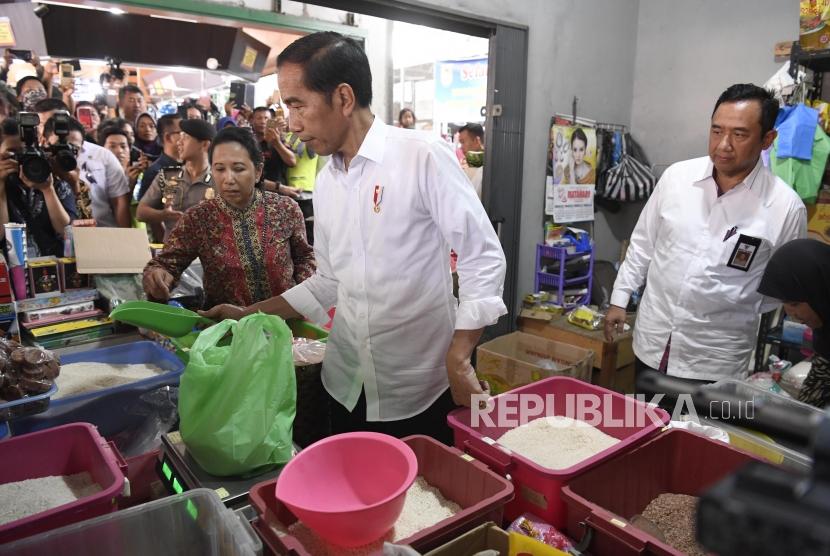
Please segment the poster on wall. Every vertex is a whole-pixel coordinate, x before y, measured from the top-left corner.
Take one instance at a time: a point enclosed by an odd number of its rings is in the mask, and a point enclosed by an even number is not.
[[[553,218],[556,223],[564,223],[584,221],[594,220],[594,197],[596,178],[596,162],[597,156],[596,133],[594,129],[578,126],[557,125],[552,121],[550,130],[548,154],[545,213]]]

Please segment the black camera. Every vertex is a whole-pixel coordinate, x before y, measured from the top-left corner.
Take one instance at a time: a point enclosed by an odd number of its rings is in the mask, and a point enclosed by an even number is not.
[[[38,127],[40,122],[38,113],[21,112],[18,117],[21,138],[24,144],[24,150],[15,156],[25,176],[34,183],[42,183],[47,181],[52,172],[52,160],[63,170],[68,172],[77,168],[77,150],[75,146],[68,143],[70,115],[65,112],[56,112],[53,117],[54,121],[54,134],[58,137],[58,142],[45,148],[40,148],[38,144]]]

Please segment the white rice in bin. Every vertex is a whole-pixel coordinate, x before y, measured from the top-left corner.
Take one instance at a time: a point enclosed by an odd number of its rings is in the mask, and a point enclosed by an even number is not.
[[[581,462],[617,444],[620,440],[610,436],[585,422],[560,416],[538,418],[507,432],[498,439],[498,443],[538,465],[553,470],[565,469]]]
[[[418,476],[407,492],[403,509],[393,529],[378,541],[363,547],[345,548],[329,544],[321,539],[300,521],[281,531],[295,537],[307,551],[315,556],[369,556],[382,553],[383,543],[400,541],[459,513],[462,509],[459,505],[445,498],[437,488],[429,484],[422,476]]]
[[[0,525],[28,517],[78,500],[95,494],[103,490],[95,482],[87,472],[67,476],[50,476],[9,483],[0,485]]]
[[[153,377],[168,372],[154,364],[116,364],[93,362],[79,362],[61,366],[60,373],[56,380],[58,387],[58,392],[51,398],[55,399],[120,386]]]

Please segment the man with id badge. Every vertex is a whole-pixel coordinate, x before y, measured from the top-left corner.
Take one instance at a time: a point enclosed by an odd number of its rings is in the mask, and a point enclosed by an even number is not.
[[[638,372],[649,367],[682,378],[707,381],[741,377],[747,373],[761,314],[775,308],[779,303],[756,292],[765,267],[773,252],[788,241],[806,236],[806,208],[796,193],[762,164],[761,152],[771,146],[777,134],[773,127],[780,108],[770,92],[751,84],[737,84],[728,88],[718,99],[711,120],[708,156],[672,164],[664,173],[641,214],[616,281],[605,325],[605,335],[610,341],[625,321],[625,309],[632,293],[646,283],[634,331],[634,347]]]

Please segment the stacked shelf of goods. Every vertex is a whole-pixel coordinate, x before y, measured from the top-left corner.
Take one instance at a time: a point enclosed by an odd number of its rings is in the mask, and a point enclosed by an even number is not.
[[[553,247],[543,244],[538,244],[536,256],[536,270],[534,291],[548,291],[554,294],[552,301],[567,308],[590,303],[591,294],[594,256],[592,249],[578,251],[565,247]],[[580,269],[585,268],[586,272],[569,276],[568,271],[574,267]]]

